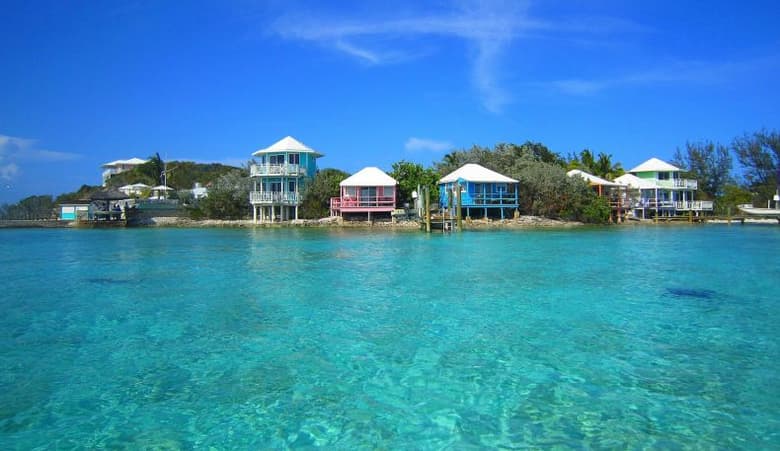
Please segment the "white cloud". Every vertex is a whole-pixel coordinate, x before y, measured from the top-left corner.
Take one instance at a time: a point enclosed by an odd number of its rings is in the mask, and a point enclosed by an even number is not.
[[[453,148],[451,142],[421,138],[411,137],[405,142],[404,146],[407,151],[416,152],[422,151],[439,152],[443,152]]]
[[[421,36],[430,35],[459,39],[465,42],[471,50],[472,80],[484,106],[488,111],[499,113],[510,100],[506,90],[502,89],[496,76],[500,71],[504,51],[521,32],[544,28],[545,24],[528,19],[525,14],[527,3],[519,1],[476,1],[459,3],[457,7],[441,13],[402,17],[393,19],[379,19],[363,18],[350,20],[346,19],[304,16],[290,14],[280,18],[271,26],[274,33],[285,38],[315,42],[335,49],[368,64],[377,65],[397,63],[419,56],[408,50],[377,50],[391,42],[397,42]]]
[[[11,180],[15,177],[18,172],[18,167],[15,163],[10,163],[4,164],[0,162],[0,179],[7,181]]]
[[[606,85],[606,83],[597,81],[576,79],[570,79],[566,80],[557,80],[549,83],[550,86],[559,91],[566,94],[577,95],[583,96],[595,94],[603,89]]]
[[[15,178],[21,172],[20,163],[25,162],[41,162],[46,163],[67,161],[77,159],[82,155],[72,153],[55,151],[39,148],[36,140],[5,135],[0,135],[0,179],[9,181]]]
[[[767,70],[778,65],[779,58],[771,56],[751,60],[726,62],[708,61],[668,61],[651,70],[639,71],[615,77],[598,79],[566,79],[540,83],[536,86],[546,87],[565,94],[580,96],[594,95],[607,90],[624,86],[646,86],[670,84],[715,84],[724,83],[763,70]]]
[[[503,66],[508,52],[519,40],[540,39],[562,39],[577,42],[590,42],[590,37],[599,37],[598,42],[613,42],[617,34],[655,32],[650,28],[626,19],[602,16],[581,16],[542,20],[531,16],[532,0],[461,0],[441,3],[442,7],[434,11],[419,12],[406,7],[395,7],[399,12],[393,12],[381,17],[355,13],[338,16],[297,11],[280,16],[269,27],[271,33],[284,38],[312,42],[345,54],[365,64],[376,66],[397,63],[422,56],[412,50],[420,46],[417,38],[432,36],[459,40],[466,46],[471,81],[483,107],[490,112],[498,114],[513,100],[510,90],[505,88],[500,75],[507,72]],[[568,94],[583,95],[592,94],[616,82],[612,80],[573,80],[544,81],[535,85],[550,87]],[[388,46],[396,46],[393,50],[388,50]]]

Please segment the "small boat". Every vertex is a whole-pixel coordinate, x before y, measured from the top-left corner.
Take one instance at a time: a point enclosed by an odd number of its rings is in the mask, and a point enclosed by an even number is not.
[[[753,207],[752,204],[742,204],[737,206],[739,210],[749,215],[759,216],[776,217],[780,217],[780,209],[776,208],[771,208]]]

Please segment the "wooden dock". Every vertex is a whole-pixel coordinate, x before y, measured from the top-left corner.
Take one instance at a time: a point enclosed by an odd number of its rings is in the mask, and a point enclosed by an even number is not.
[[[447,215],[432,215],[430,219],[430,226],[431,230],[440,230],[443,232],[451,232],[457,228],[457,218]]]

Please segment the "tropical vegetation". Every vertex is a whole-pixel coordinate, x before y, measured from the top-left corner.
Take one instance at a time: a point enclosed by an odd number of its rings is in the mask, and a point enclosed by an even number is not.
[[[566,170],[577,169],[611,180],[623,174],[625,169],[607,153],[585,149],[564,157],[538,142],[527,141],[521,144],[500,143],[491,148],[479,146],[451,151],[429,167],[403,160],[393,163],[390,175],[398,181],[398,197],[401,204],[413,202],[413,193],[424,186],[434,195],[438,192],[436,184],[441,177],[467,163],[476,163],[519,180],[520,214],[598,223],[609,218],[609,207],[604,199],[600,198],[580,179],[566,176]],[[736,137],[728,145],[711,141],[689,142],[676,150],[671,163],[683,169],[683,177],[699,180],[698,197],[714,201],[717,213],[735,212],[737,204],[750,203],[763,206],[774,197],[780,177],[780,132],[762,130]],[[200,164],[183,161],[164,162],[156,153],[144,164],[109,178],[108,186],[115,187],[138,182],[150,185],[166,184],[179,189],[191,188],[196,181],[208,187],[208,196],[198,201],[186,197],[187,207],[194,218],[236,219],[248,217],[251,211],[248,201],[250,186],[248,167],[239,168],[218,164]],[[0,219],[46,219],[54,217],[57,204],[85,199],[103,187],[84,185],[76,191],[59,195],[56,199],[49,195],[31,196],[11,205],[0,205]],[[328,215],[330,198],[339,195],[338,184],[349,175],[341,170],[331,168],[319,171],[304,191],[300,212],[301,218],[318,218]],[[734,171],[734,159],[740,166]]]

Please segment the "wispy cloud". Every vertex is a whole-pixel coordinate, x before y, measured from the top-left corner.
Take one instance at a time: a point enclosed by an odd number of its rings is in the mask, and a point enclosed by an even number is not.
[[[82,155],[72,153],[48,150],[38,147],[36,140],[5,135],[0,135],[0,179],[7,181],[14,179],[20,172],[20,163],[25,162],[41,162],[46,163],[67,161],[77,159]]]
[[[586,42],[595,37],[598,42],[613,42],[616,35],[651,32],[650,28],[623,18],[599,16],[587,16],[538,19],[531,14],[532,0],[462,0],[442,3],[443,7],[422,12],[401,8],[405,12],[394,12],[381,17],[352,14],[317,13],[312,11],[297,11],[284,14],[276,19],[269,28],[272,34],[287,39],[311,42],[345,54],[367,65],[376,66],[397,63],[421,57],[418,48],[418,38],[431,36],[461,41],[466,48],[471,82],[484,108],[491,113],[500,113],[514,100],[501,75],[507,72],[504,66],[510,50],[520,41],[532,39],[557,39]],[[597,92],[613,81],[607,80],[560,80],[544,83],[564,92],[581,95]]]
[[[628,86],[646,86],[670,84],[684,84],[711,85],[728,82],[735,79],[764,70],[776,69],[780,62],[780,58],[771,56],[748,60],[720,62],[710,61],[674,61],[660,64],[661,68],[655,68],[644,71],[639,71],[615,77],[584,79],[567,79],[538,83],[537,86],[546,87],[565,94],[579,96],[585,96],[594,95],[610,89]]]
[[[14,163],[7,163],[5,164],[0,161],[0,180],[9,181],[15,177],[18,172],[18,166]]]
[[[414,152],[428,151],[429,152],[443,152],[453,148],[453,146],[450,142],[446,141],[437,140],[413,137],[410,137],[405,143],[404,147],[407,151]]]
[[[502,89],[497,77],[505,50],[521,32],[544,28],[545,24],[529,19],[526,14],[527,2],[517,1],[478,1],[474,2],[462,2],[441,12],[385,19],[356,18],[352,19],[294,14],[283,15],[271,26],[274,33],[285,38],[309,41],[335,49],[370,65],[392,64],[420,56],[411,51],[394,49],[390,51],[381,48],[391,42],[396,42],[422,36],[435,36],[460,39],[466,43],[470,51],[472,81],[484,107],[489,111],[499,113],[511,99],[506,90]]]

